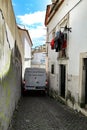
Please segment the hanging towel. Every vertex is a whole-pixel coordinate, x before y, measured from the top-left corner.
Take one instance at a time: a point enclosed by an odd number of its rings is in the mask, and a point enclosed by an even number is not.
[[[54,45],[55,43],[53,38],[50,44],[51,45],[51,49],[54,49]]]

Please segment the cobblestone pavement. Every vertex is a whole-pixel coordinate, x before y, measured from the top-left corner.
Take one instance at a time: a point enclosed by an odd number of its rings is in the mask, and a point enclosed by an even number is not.
[[[26,97],[22,97],[20,101],[17,109],[15,110],[12,121],[11,126],[9,129],[10,130],[87,130],[87,117],[83,116],[83,115],[72,110],[66,106],[53,99],[46,96],[47,97],[41,96],[28,96]]]

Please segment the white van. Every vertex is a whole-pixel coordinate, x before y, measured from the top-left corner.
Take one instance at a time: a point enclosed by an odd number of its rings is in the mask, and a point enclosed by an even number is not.
[[[24,91],[34,90],[43,91],[45,92],[47,88],[47,83],[46,74],[46,70],[42,68],[26,68],[25,70],[24,79],[24,83],[23,87]]]

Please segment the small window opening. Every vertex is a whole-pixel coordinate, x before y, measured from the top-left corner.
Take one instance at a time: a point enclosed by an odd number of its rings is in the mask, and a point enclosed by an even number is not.
[[[54,64],[52,64],[51,67],[51,73],[54,74]]]

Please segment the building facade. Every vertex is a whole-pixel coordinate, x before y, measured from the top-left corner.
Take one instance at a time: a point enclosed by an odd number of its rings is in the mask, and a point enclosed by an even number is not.
[[[47,28],[47,38],[46,43],[47,41],[48,57],[48,68],[49,86],[50,92],[54,97],[58,97],[59,98],[69,105],[69,106],[82,112],[86,115],[87,115],[86,109],[87,105],[87,80],[86,82],[87,74],[86,68],[87,66],[87,43],[86,45],[87,39],[87,28],[86,21],[87,17],[86,14],[87,10],[86,5],[86,0],[55,0],[51,5],[47,5],[45,21],[45,24]]]
[[[11,121],[12,116],[14,111],[21,96],[21,90],[22,72],[22,67],[24,63],[24,48],[23,44],[24,44],[22,39],[17,25],[16,22],[14,13],[11,0],[0,0],[0,130],[7,130],[9,125]],[[25,36],[27,32],[24,29],[25,33],[23,36],[25,40],[27,36]]]
[[[23,64],[22,62],[22,78],[24,78],[24,76],[25,68],[30,67],[31,67],[32,53],[31,52],[32,48],[31,50],[33,44],[31,38],[29,34],[29,31],[23,27],[20,27],[18,26],[19,33],[21,37],[22,41],[23,50],[24,52],[23,51],[24,55],[24,60],[22,60]]]
[[[31,64],[32,62],[32,67],[43,68],[47,69],[46,68],[46,45],[45,44],[36,48],[32,49],[32,61]]]

